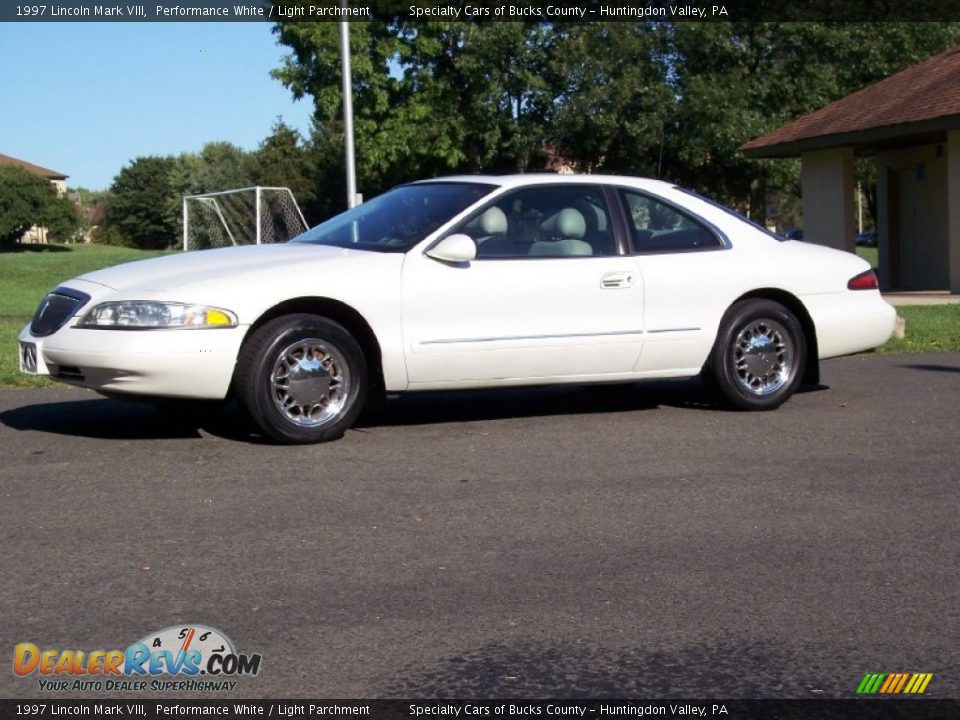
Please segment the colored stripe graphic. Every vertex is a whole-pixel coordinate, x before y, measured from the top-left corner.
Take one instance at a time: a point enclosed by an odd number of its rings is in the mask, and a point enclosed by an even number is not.
[[[913,688],[905,690],[905,692],[915,694],[922,694],[926,689],[926,688],[933,676],[933,673],[920,673],[914,675],[908,685],[908,689],[912,684]]]
[[[933,673],[866,673],[857,688],[856,694],[923,694],[933,677]]]
[[[862,680],[860,685],[857,690],[857,693],[862,694],[871,694],[876,693],[879,688],[881,683],[886,676],[884,673],[867,673]]]

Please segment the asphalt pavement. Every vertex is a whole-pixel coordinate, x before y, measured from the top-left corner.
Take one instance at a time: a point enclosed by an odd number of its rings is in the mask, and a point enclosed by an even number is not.
[[[385,698],[397,697],[514,698],[808,698],[851,697],[866,672],[931,672],[928,697],[960,697],[958,480],[960,475],[960,354],[851,357],[824,362],[821,387],[800,393],[775,413],[738,413],[717,409],[697,380],[602,388],[556,388],[411,396],[389,402],[385,415],[324,446],[278,447],[255,438],[233,410],[216,416],[172,419],[150,408],[68,388],[0,391],[0,651],[8,656],[0,673],[0,698],[44,697],[35,674],[18,678],[10,669],[15,644],[29,642],[43,649],[121,649],[163,627],[197,623],[222,630],[240,652],[262,654],[261,672],[216,697]],[[96,697],[68,690],[57,697]],[[143,693],[101,693],[133,698]]]

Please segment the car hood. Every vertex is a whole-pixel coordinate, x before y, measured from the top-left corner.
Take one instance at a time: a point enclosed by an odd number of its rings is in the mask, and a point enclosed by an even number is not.
[[[276,277],[287,268],[297,268],[297,275],[306,265],[339,263],[350,258],[359,259],[376,253],[328,246],[284,243],[286,244],[245,246],[208,250],[184,252],[167,256],[123,264],[83,275],[79,279],[120,291],[164,292],[201,283],[222,281],[243,276]]]

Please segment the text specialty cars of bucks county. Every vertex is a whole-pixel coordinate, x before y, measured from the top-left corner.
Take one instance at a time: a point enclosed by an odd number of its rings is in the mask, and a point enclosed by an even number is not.
[[[786,401],[802,382],[817,382],[820,359],[872,349],[889,340],[896,313],[880,296],[876,275],[865,261],[850,253],[782,239],[727,208],[669,183],[628,177],[531,174],[510,176],[458,176],[404,184],[324,222],[287,243],[186,252],[99,270],[65,282],[48,293],[19,339],[21,369],[114,396],[237,401],[263,433],[282,443],[313,443],[339,438],[354,422],[367,401],[383,393],[567,383],[612,383],[703,375],[728,405],[745,410],[771,410]]]

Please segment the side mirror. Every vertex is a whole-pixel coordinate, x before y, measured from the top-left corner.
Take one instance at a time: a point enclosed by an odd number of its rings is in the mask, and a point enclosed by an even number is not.
[[[469,235],[458,233],[446,237],[425,253],[430,257],[445,262],[460,263],[469,262],[475,259],[477,255],[477,247],[475,242]]]

